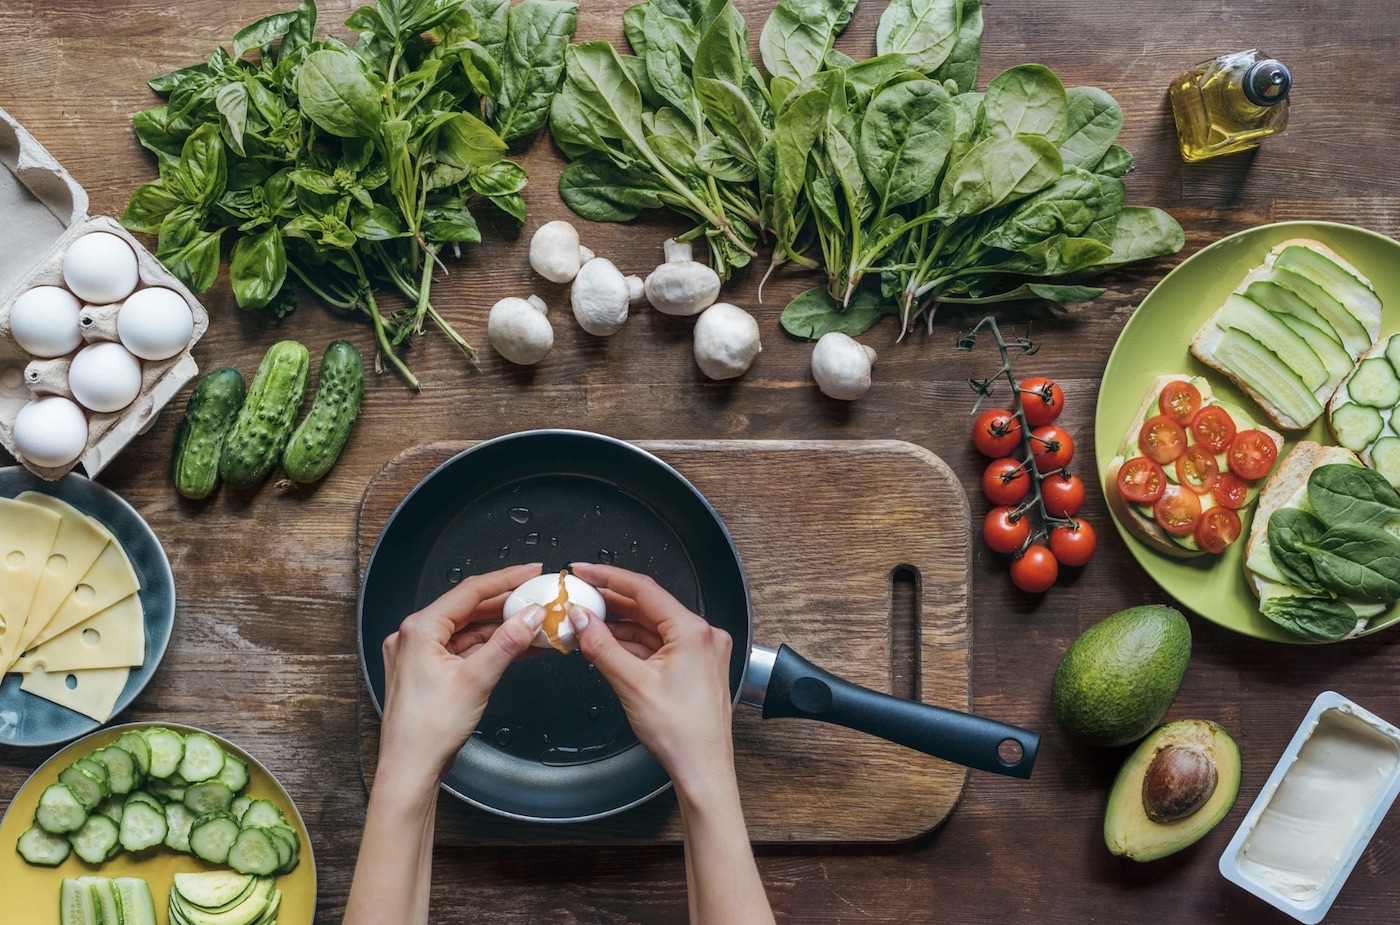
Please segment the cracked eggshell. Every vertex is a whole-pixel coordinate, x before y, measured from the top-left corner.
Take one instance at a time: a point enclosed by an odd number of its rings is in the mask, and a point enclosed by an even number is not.
[[[597,336],[610,336],[621,329],[628,318],[632,288],[628,280],[612,262],[604,258],[595,258],[583,265],[573,282],[571,293],[571,305],[576,319],[585,332]]]
[[[503,607],[503,619],[510,619],[532,603],[548,607],[560,597],[560,575],[556,573],[547,573],[528,580],[509,595]],[[600,619],[606,616],[606,606],[602,596],[595,588],[569,572],[564,577],[564,587],[569,603],[576,603],[588,610]],[[576,638],[572,626],[565,617],[559,621],[556,635],[562,648],[571,651],[576,645]],[[551,614],[547,612],[545,625],[537,632],[532,644],[537,647],[554,648],[546,631],[551,624]]]

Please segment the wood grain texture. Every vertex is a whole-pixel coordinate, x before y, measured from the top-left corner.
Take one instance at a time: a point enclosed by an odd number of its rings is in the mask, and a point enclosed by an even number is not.
[[[321,874],[320,921],[336,922],[344,907],[365,807],[358,767],[355,514],[368,483],[397,454],[432,440],[478,440],[533,427],[576,426],[631,440],[901,439],[939,454],[972,496],[973,523],[986,511],[975,490],[982,463],[967,442],[968,379],[996,368],[990,352],[956,353],[955,339],[979,314],[944,310],[931,332],[898,344],[889,325],[861,338],[881,352],[872,392],[853,406],[826,401],[810,383],[809,345],[784,338],[776,322],[783,303],[817,281],[807,274],[781,273],[757,302],[757,273],[737,273],[725,296],[756,313],[765,350],[746,378],[724,385],[703,380],[690,359],[689,322],[644,311],[607,342],[585,337],[567,320],[562,287],[541,285],[527,269],[523,243],[539,223],[569,216],[553,188],[562,161],[545,138],[522,154],[531,175],[525,230],[483,220],[487,242],[467,250],[437,285],[441,306],[469,339],[483,346],[487,308],[500,297],[537,291],[557,307],[557,348],[542,367],[521,371],[484,350],[481,373],[470,371],[438,337],[416,344],[409,360],[427,386],[415,397],[390,375],[370,378],[363,416],[342,462],[322,486],[308,490],[272,484],[193,505],[176,497],[163,475],[178,416],[172,408],[101,476],[149,519],[174,563],[178,595],[176,636],[156,679],[123,719],[185,721],[227,734],[269,766],[298,802],[312,833]],[[957,809],[931,836],[895,848],[768,846],[758,863],[781,923],[952,923],[1142,921],[1165,924],[1291,921],[1220,878],[1215,862],[1317,692],[1334,688],[1393,721],[1400,719],[1400,636],[1390,633],[1326,648],[1280,646],[1243,638],[1195,617],[1192,665],[1169,718],[1215,718],[1236,734],[1245,760],[1240,801],[1219,828],[1191,850],[1146,866],[1108,856],[1100,834],[1106,790],[1125,753],[1076,747],[1055,729],[1047,697],[1056,660],[1078,633],[1117,608],[1162,598],[1111,528],[1101,498],[1092,497],[1084,513],[1099,530],[1099,556],[1041,598],[1011,588],[1002,559],[973,543],[972,708],[1045,734],[1036,774],[1029,782],[972,773]],[[1170,4],[1140,0],[986,0],[981,86],[1007,66],[1039,60],[1069,83],[1103,86],[1122,103],[1137,170],[1126,178],[1129,202],[1166,207],[1186,228],[1184,253],[1106,277],[1109,293],[1072,317],[1008,308],[999,317],[1025,323],[1042,348],[1017,371],[1059,377],[1069,398],[1064,423],[1089,448],[1098,380],[1123,324],[1153,285],[1185,256],[1226,234],[1277,218],[1346,220],[1400,236],[1400,176],[1392,166],[1400,128],[1400,23],[1391,0],[1209,0]],[[132,190],[157,172],[130,132],[130,115],[157,103],[145,80],[200,60],[248,21],[294,5],[293,0],[6,0],[0,3],[0,105],[20,120],[90,192],[93,214],[119,215]],[[444,847],[435,854],[435,923],[647,925],[685,921],[684,860],[674,846],[511,848]],[[1290,63],[1297,78],[1289,130],[1252,155],[1188,167],[1179,161],[1165,91],[1178,72],[1217,53],[1258,46]],[[284,324],[235,308],[225,275],[203,299],[213,322],[194,353],[203,368],[233,364],[249,374],[271,341],[293,336],[318,353],[336,336],[370,350],[368,329],[307,299]],[[1400,915],[1400,812],[1382,824],[1326,920],[1333,925],[1394,922]],[[652,216],[626,227],[578,223],[589,244],[633,273],[649,270],[680,223]],[[627,0],[584,0],[578,38],[617,38]],[[0,746],[0,808],[46,755]],[[869,54],[883,0],[863,0],[840,47],[857,58]],[[322,30],[349,37],[340,24],[361,0],[322,2]],[[756,35],[774,0],[738,0]]]
[[[754,642],[772,648],[785,643],[816,663],[859,685],[960,711],[968,708],[970,599],[967,500],[953,472],[932,453],[903,441],[649,441],[638,444],[679,470],[714,506],[735,540],[751,589]],[[751,836],[757,843],[904,842],[929,832],[952,811],[968,775],[964,769],[839,727],[790,720],[762,721],[757,710],[737,706],[734,727],[736,763]],[[525,844],[679,841],[682,829],[670,794],[661,805],[585,825],[523,826],[462,805],[440,810],[436,843],[452,846],[485,842]],[[404,497],[430,472],[471,445],[447,442],[415,448],[395,459],[371,481],[359,514],[358,547],[362,574],[384,526]],[[360,697],[361,766],[369,785],[378,759],[378,717],[366,687]],[[894,573],[907,569],[916,588],[906,610],[894,613]],[[910,690],[897,690],[899,666],[913,665]],[[895,640],[908,640],[914,651],[898,652]]]

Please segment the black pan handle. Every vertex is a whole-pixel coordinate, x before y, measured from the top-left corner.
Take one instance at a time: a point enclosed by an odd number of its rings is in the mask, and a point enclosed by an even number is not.
[[[813,719],[851,728],[970,768],[1024,779],[1030,777],[1036,760],[1040,734],[997,721],[873,691],[840,678],[814,665],[784,644],[776,653],[761,701],[763,718],[783,717]],[[1017,750],[1008,743],[1019,746],[1019,756],[1011,754]]]

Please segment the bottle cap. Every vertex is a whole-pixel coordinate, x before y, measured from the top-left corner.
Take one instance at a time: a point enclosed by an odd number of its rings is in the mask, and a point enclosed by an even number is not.
[[[1291,88],[1291,72],[1282,62],[1272,59],[1266,59],[1258,62],[1250,67],[1245,77],[1243,87],[1245,95],[1253,104],[1260,106],[1270,106],[1285,100]]]

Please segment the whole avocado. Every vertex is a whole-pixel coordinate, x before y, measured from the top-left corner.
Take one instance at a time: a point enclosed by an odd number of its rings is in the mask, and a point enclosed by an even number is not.
[[[1058,724],[1072,737],[1087,744],[1109,747],[1121,746],[1139,740],[1160,723],[1174,700],[1185,674],[1191,651],[1191,636],[1188,623],[1179,611],[1164,605],[1142,605],[1117,612],[1085,631],[1067,650],[1056,671],[1052,686],[1052,706]]]

